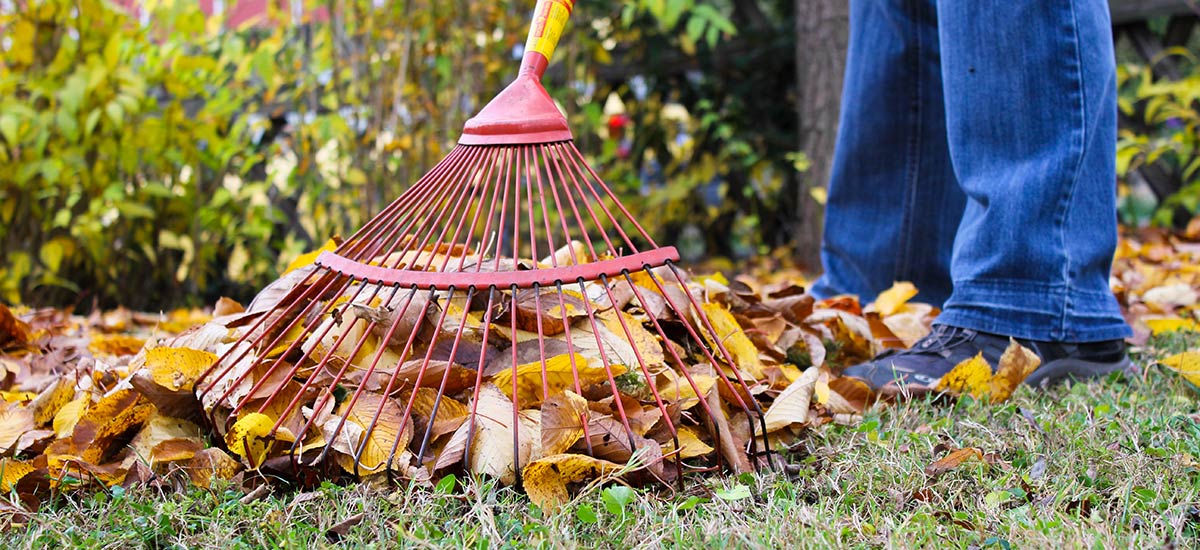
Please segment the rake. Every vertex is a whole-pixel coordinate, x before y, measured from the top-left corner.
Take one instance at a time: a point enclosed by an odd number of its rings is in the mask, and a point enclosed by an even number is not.
[[[432,451],[464,446],[461,465],[489,458],[489,452],[472,452],[481,431],[501,427],[512,432],[512,475],[517,482],[529,454],[522,430],[530,429],[525,408],[557,399],[566,391],[608,404],[573,409],[585,435],[573,444],[573,453],[614,456],[602,448],[618,436],[663,479],[684,473],[679,430],[684,422],[709,429],[717,468],[726,466],[734,452],[749,453],[756,469],[768,449],[763,411],[737,363],[677,264],[676,249],[657,245],[577,150],[566,120],[540,82],[575,1],[538,0],[517,78],[467,123],[456,148],[358,232],[261,293],[248,309],[259,314],[200,377],[195,388],[210,420],[222,433],[253,412],[275,420],[264,440],[291,445],[286,454],[294,467],[336,462],[353,473],[407,477],[422,465],[429,471],[445,466]],[[748,423],[749,448],[734,449],[722,433],[741,412]],[[620,389],[624,376],[638,377],[645,386],[636,399]],[[511,409],[497,416],[495,388],[512,401]],[[522,390],[517,381],[540,377],[540,391]],[[705,366],[717,375],[709,388],[695,373]],[[630,302],[653,314],[634,316],[619,310]],[[675,380],[670,396],[659,390],[662,377]],[[640,451],[659,443],[669,452]],[[681,392],[691,399],[689,408],[679,404]],[[658,412],[648,421],[641,409]],[[687,463],[690,470],[713,467]]]

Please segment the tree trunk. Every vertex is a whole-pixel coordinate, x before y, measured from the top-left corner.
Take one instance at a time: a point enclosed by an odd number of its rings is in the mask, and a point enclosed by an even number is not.
[[[795,216],[791,222],[790,235],[799,263],[815,271],[820,265],[819,255],[824,207],[813,198],[813,189],[826,187],[829,178],[837,130],[848,34],[848,0],[795,0],[797,103],[799,150],[806,154],[811,163],[810,168],[797,178],[795,190]]]

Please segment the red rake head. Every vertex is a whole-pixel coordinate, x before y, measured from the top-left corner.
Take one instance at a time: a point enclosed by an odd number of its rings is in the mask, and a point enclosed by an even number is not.
[[[737,471],[757,467],[759,450],[766,451],[766,426],[757,399],[757,356],[726,341],[741,334],[728,311],[701,302],[675,263],[675,248],[657,246],[575,148],[564,120],[537,80],[550,54],[540,36],[560,33],[571,2],[541,0],[536,12],[550,30],[532,33],[521,76],[467,125],[461,145],[363,228],[311,265],[288,274],[258,295],[233,339],[196,387],[213,425],[227,432],[231,449],[256,466],[266,459],[301,464],[337,464],[350,473],[424,478],[454,469],[491,474],[511,483],[528,464],[571,453],[618,464],[635,459],[658,480],[678,477],[685,467],[704,468],[724,462]]]

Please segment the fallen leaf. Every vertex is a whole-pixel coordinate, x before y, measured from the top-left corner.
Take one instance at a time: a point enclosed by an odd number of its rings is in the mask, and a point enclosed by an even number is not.
[[[16,317],[4,304],[0,304],[0,350],[7,349],[14,349],[27,345],[31,336],[30,331],[30,326]]]
[[[925,468],[926,475],[930,477],[937,477],[959,467],[964,463],[973,462],[978,462],[989,465],[997,465],[1007,469],[1006,465],[995,453],[984,453],[979,447],[965,447],[951,450],[942,458],[932,463]]]
[[[236,455],[246,460],[251,468],[257,468],[262,464],[273,445],[274,441],[268,438],[274,425],[274,420],[263,414],[255,412],[250,413],[236,421],[225,435],[225,441],[228,449]]]
[[[544,396],[554,396],[568,388],[574,388],[576,374],[582,388],[607,380],[609,375],[603,366],[595,366],[579,354],[570,355],[565,354],[546,359],[544,364],[540,361],[520,365],[514,370],[517,382],[517,401],[523,407],[532,407],[542,402]],[[495,373],[490,381],[511,399],[514,369],[509,369]],[[612,376],[619,376],[625,372],[625,367],[615,364],[610,366]]]
[[[714,351],[714,358],[721,360],[726,360],[719,351],[718,343],[728,351],[736,367],[744,370],[756,379],[763,378],[762,363],[758,356],[758,350],[729,311],[723,305],[714,303],[701,303],[700,307],[704,315],[712,326],[715,335],[706,330],[701,316],[696,313],[696,321],[705,339]]]
[[[182,467],[195,487],[210,488],[213,479],[223,479],[227,480],[233,478],[241,468],[240,463],[218,448],[210,447],[197,452],[194,457]]]
[[[133,355],[139,352],[145,344],[144,339],[122,334],[101,334],[93,337],[88,346],[89,351],[96,355],[103,355],[120,356]]]
[[[544,403],[541,408],[541,441],[542,451],[548,455],[555,455],[560,454],[571,448],[584,434],[583,423],[588,414],[588,403],[586,399],[570,391],[565,391],[560,394],[553,396]]]
[[[35,470],[35,468],[27,462],[5,458],[0,460],[0,493],[7,494],[14,489],[23,478]]]
[[[978,398],[988,394],[991,390],[992,368],[980,351],[976,356],[962,361],[940,379],[934,391],[947,392],[956,395],[968,394]]]
[[[405,450],[412,437],[413,429],[411,418],[404,419],[402,407],[394,399],[371,393],[362,393],[352,407],[349,399],[339,408],[337,413],[322,428],[326,440],[331,442],[332,448],[339,452],[338,462],[347,472],[364,474],[375,473],[387,468],[400,469],[393,456]]]
[[[32,430],[36,427],[33,411],[24,405],[15,403],[0,403],[0,455],[4,455],[15,447],[15,445],[24,433]]]
[[[873,305],[875,310],[883,317],[889,316],[894,314],[919,292],[911,282],[895,282],[892,287],[878,295]]]
[[[996,403],[1007,400],[1015,389],[1031,374],[1036,370],[1041,363],[1041,359],[1037,354],[1021,345],[1014,339],[1010,339],[1010,343],[1000,358],[999,365],[989,385],[990,389],[989,395],[991,402]]]
[[[807,422],[810,408],[817,380],[821,370],[817,367],[808,367],[800,377],[777,396],[765,413],[766,431],[770,433],[793,424],[803,424]]]
[[[1193,385],[1200,387],[1200,351],[1187,351],[1168,357],[1159,362],[1180,375]]]
[[[365,513],[360,512],[336,524],[328,529],[325,534],[327,540],[331,543],[336,543],[340,541],[349,534],[350,530],[362,522],[366,517]]]
[[[678,459],[686,459],[708,455],[714,451],[713,447],[702,441],[697,433],[693,428],[686,426],[680,426],[676,435],[679,441],[679,448]],[[675,444],[674,440],[670,440],[664,445],[663,450],[664,454],[670,454],[675,452]]]
[[[196,380],[200,375],[217,361],[218,357],[214,354],[208,352],[184,348],[176,348],[158,347],[147,351],[145,365],[149,371],[154,382],[163,387],[174,391],[191,390]]]
[[[518,464],[527,463],[532,447],[528,431],[518,432],[518,438],[514,441],[514,431],[517,421],[514,417],[514,406],[506,395],[493,384],[487,382],[479,392],[473,421],[475,426],[473,439],[470,443],[469,456],[469,466],[472,473],[488,475],[499,479],[502,483],[511,484],[515,481]]]
[[[548,513],[570,500],[566,484],[596,479],[613,472],[620,471],[621,466],[612,462],[578,454],[556,454],[529,463],[522,471],[523,486],[531,501]]]

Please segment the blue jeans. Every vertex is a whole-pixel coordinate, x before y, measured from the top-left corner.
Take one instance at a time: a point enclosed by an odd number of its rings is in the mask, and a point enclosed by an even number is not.
[[[1084,342],[1121,338],[1131,333],[1107,284],[1117,237],[1115,170],[1116,112],[1115,65],[1108,8],[1106,0],[851,0],[850,36],[839,133],[829,187],[822,255],[825,273],[811,288],[818,298],[849,292],[869,299],[898,280],[912,281],[920,291],[917,299],[944,306],[938,323],[1029,339]]]

